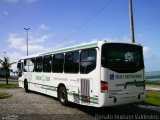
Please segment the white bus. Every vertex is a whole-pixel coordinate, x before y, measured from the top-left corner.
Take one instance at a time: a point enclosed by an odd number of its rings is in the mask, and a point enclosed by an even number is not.
[[[134,103],[143,101],[145,97],[145,89],[144,70],[144,66],[142,46],[130,43],[110,42],[104,41],[100,41],[65,48],[46,52],[30,56],[24,57],[19,60],[17,67],[19,71],[19,87],[25,88],[25,92],[34,91],[38,92],[52,96],[57,97],[59,101],[62,105],[67,105],[68,101],[83,105],[99,107],[112,106]]]

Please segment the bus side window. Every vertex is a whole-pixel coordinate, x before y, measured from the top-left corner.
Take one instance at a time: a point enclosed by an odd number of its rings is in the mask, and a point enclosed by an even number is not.
[[[29,70],[30,72],[34,72],[35,64],[35,58],[31,58],[29,62]]]
[[[65,54],[65,61],[64,68],[64,72],[69,73],[78,73],[79,71],[79,52],[77,51],[75,52],[70,52]]]
[[[73,64],[72,53],[70,52],[65,54],[65,58],[64,71],[66,73],[72,73],[72,62]]]
[[[27,60],[24,60],[24,64],[23,71],[26,72],[27,72]]]
[[[73,61],[72,68],[73,72],[72,70],[73,73],[78,73],[79,71],[79,64],[80,58],[79,51],[75,52],[73,52]]]
[[[51,68],[52,60],[52,56],[50,55],[46,55],[48,56],[44,56],[43,59],[43,72],[51,72]]]
[[[42,57],[37,57],[36,59],[35,68],[35,72],[42,72],[43,65],[42,62]]]
[[[96,50],[94,49],[90,49],[88,50],[83,50],[81,51],[80,64],[80,73],[85,74],[86,74],[92,71],[96,68]]]
[[[52,71],[56,73],[63,73],[63,69],[64,59],[64,54],[55,54],[57,55],[53,55],[52,64]]]

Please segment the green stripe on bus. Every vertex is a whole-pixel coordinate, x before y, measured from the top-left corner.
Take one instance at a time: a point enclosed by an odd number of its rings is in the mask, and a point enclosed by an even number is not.
[[[77,94],[77,93],[68,92],[68,95],[77,96],[81,97],[79,98],[85,97],[85,96]],[[44,89],[53,91],[57,91],[57,89],[55,88],[42,88]],[[92,100],[98,101],[98,98],[96,97],[90,97],[91,101]]]
[[[74,93],[68,92],[68,95],[77,96],[81,97],[79,98],[85,97],[87,96],[80,95],[76,93]],[[94,100],[98,100],[98,98],[96,97],[90,97],[90,99]]]
[[[90,97],[90,99],[97,100],[99,99],[96,97]]]
[[[145,86],[145,83],[142,81],[138,82],[134,81],[135,82],[128,82],[124,85],[126,86],[131,85],[135,85],[136,87],[140,87]]]
[[[57,90],[56,88],[51,88],[47,87],[49,88],[43,88],[42,86],[42,90],[43,89],[54,91],[58,91]]]
[[[46,55],[58,53],[63,52],[67,52],[68,51],[81,49],[91,47],[96,47],[97,45],[97,43],[88,43],[90,44],[80,45],[75,46],[68,48],[64,48],[59,50],[55,50],[41,54],[39,55]]]

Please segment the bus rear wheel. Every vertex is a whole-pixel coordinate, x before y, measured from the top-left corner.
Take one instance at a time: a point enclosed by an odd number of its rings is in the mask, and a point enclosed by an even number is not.
[[[25,93],[26,91],[28,94],[29,90],[28,87],[28,83],[26,79],[24,82]]]
[[[67,106],[68,101],[66,88],[62,86],[62,87],[59,88],[58,93],[58,99],[61,105]]]

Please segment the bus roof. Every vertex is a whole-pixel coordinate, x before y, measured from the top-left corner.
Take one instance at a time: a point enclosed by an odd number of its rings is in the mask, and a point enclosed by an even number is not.
[[[86,43],[82,44],[69,47],[62,48],[60,49],[52,50],[45,52],[36,54],[23,57],[21,58],[23,59],[36,57],[41,56],[53,54],[66,52],[76,50],[85,49],[89,48],[98,47],[99,42],[100,44],[109,43],[122,43],[127,44],[138,45],[134,43],[124,42],[115,42],[111,41],[113,42],[105,41],[96,41],[94,42]]]
[[[90,42],[92,43],[87,43],[73,46],[60,49],[48,51],[48,52],[41,53],[40,55],[45,55],[58,53],[70,51],[76,50],[89,48],[93,47],[97,47],[98,46],[98,42]]]

